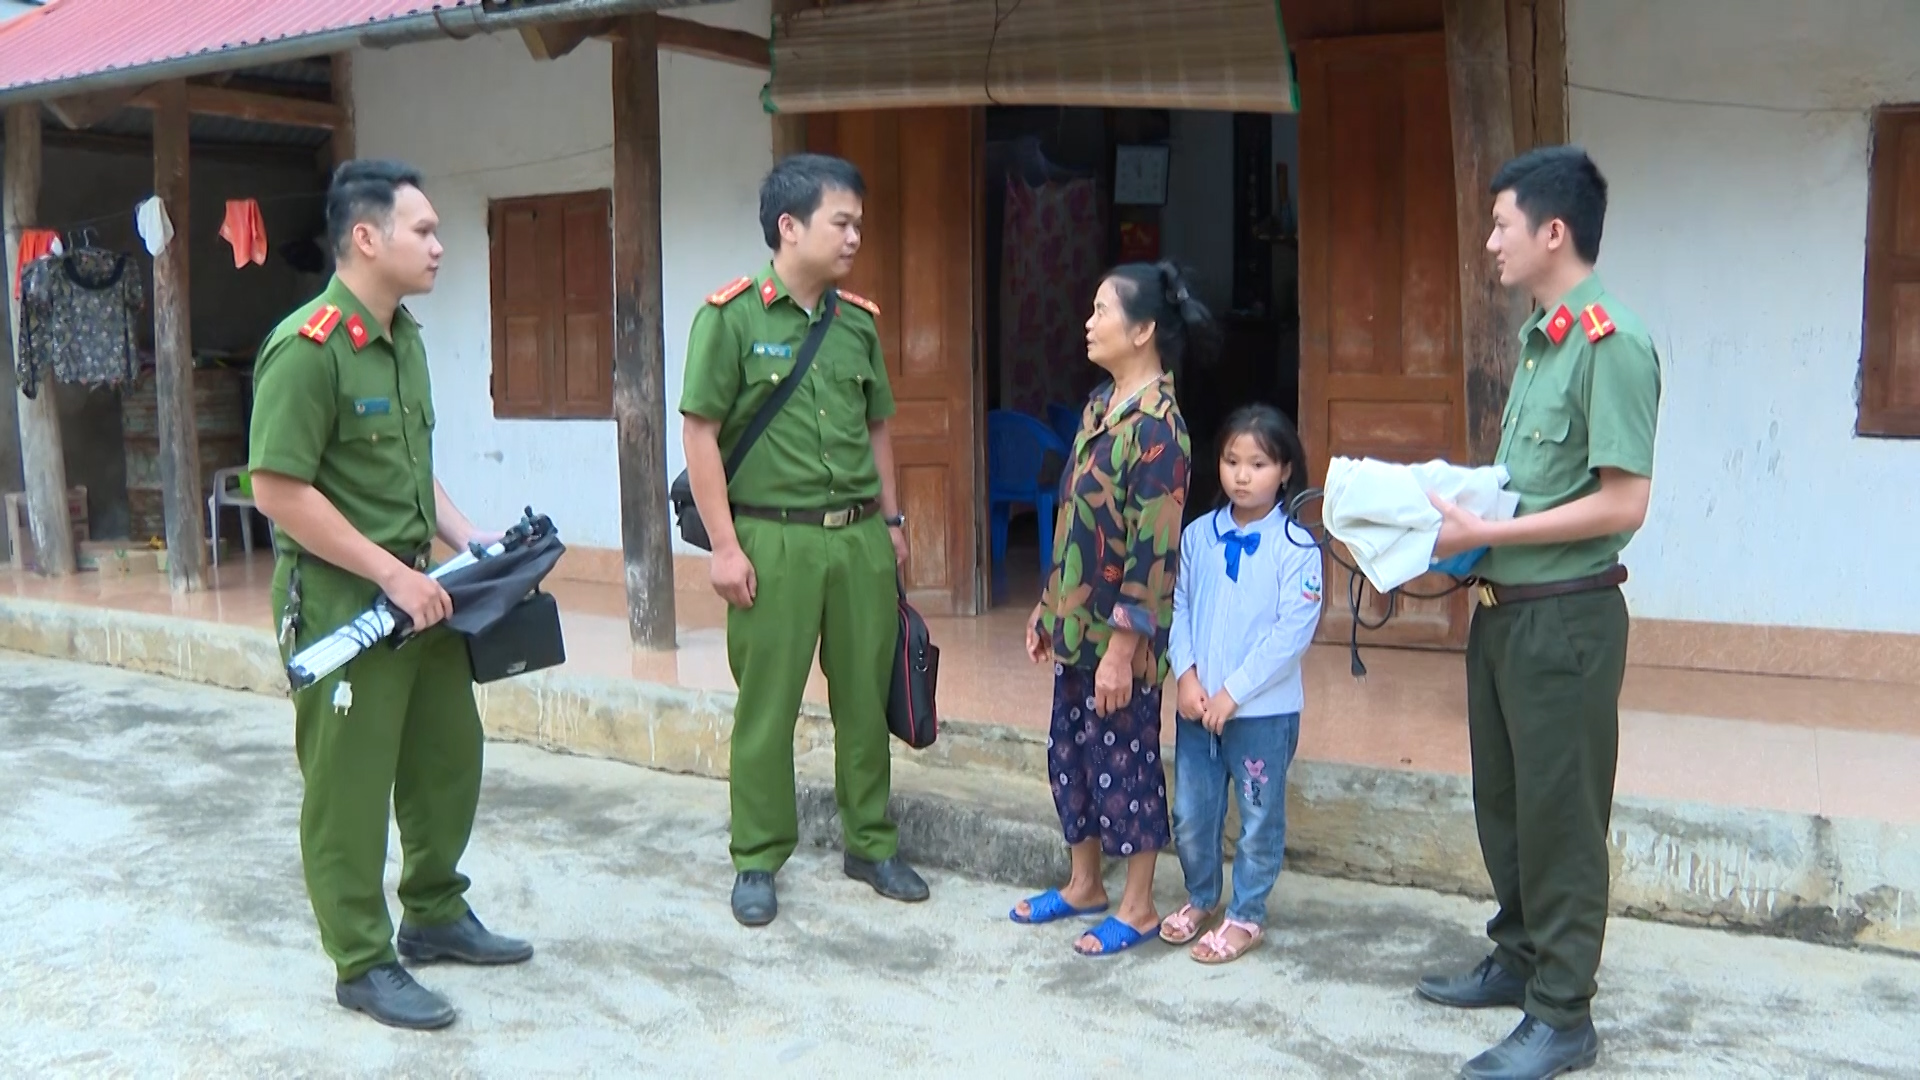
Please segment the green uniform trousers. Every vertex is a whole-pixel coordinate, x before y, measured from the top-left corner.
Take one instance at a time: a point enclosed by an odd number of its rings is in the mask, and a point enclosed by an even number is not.
[[[1626,662],[1628,614],[1622,593],[1612,589],[1478,608],[1474,613],[1466,656],[1473,794],[1480,844],[1500,910],[1487,926],[1501,967],[1527,981],[1525,1011],[1551,1026],[1567,1028],[1587,1017],[1602,953],[1610,880],[1608,834],[1618,745],[1618,703]]]
[[[469,881],[456,869],[470,838],[480,788],[484,741],[463,637],[437,627],[397,649],[383,643],[366,650],[343,669],[294,695],[297,755],[305,783],[301,817],[301,849],[307,887],[324,946],[344,982],[395,958],[392,924],[383,888],[389,838],[389,801],[398,821],[403,857],[397,893],[409,921],[426,926],[449,924],[468,914],[464,897]],[[302,604],[296,651],[367,609],[377,590],[349,573],[311,559],[300,560]],[[277,628],[284,609],[292,559],[280,557],[272,586]],[[344,680],[350,686],[351,705],[344,713],[335,707],[336,687]]]
[[[872,517],[840,530],[742,517],[735,522],[742,547],[754,567],[758,588],[752,608],[728,610],[728,656],[738,691],[730,753],[731,855],[736,870],[778,871],[799,841],[793,753],[796,724],[816,651],[828,683],[830,712],[834,727],[835,789],[847,852],[877,862],[897,853],[897,830],[887,816],[891,779],[886,704],[891,682],[891,660],[898,643],[896,560],[884,521]]]

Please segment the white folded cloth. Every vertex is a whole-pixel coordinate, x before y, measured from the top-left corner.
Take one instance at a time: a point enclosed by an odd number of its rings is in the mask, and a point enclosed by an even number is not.
[[[1505,466],[1461,467],[1438,459],[1413,466],[1370,459],[1334,458],[1330,461],[1323,491],[1322,521],[1328,533],[1345,544],[1363,575],[1382,594],[1410,582],[1429,570],[1443,518],[1426,496],[1429,491],[1487,520],[1509,520],[1517,509],[1518,495],[1504,490],[1509,477]]]

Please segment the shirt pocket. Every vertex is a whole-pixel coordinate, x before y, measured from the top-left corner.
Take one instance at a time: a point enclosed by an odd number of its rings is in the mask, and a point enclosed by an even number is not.
[[[1507,461],[1512,487],[1521,492],[1545,496],[1559,495],[1578,487],[1589,471],[1585,420],[1567,403],[1555,402],[1523,410],[1518,417]]]

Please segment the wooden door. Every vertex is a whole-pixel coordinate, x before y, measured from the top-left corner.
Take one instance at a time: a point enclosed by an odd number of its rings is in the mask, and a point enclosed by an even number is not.
[[[1333,456],[1415,462],[1436,458],[1466,461],[1466,406],[1460,330],[1455,197],[1444,39],[1440,33],[1304,41],[1299,48],[1301,95],[1301,430],[1317,484],[1322,481]],[[1440,601],[1398,598],[1392,621],[1363,639],[1384,644],[1456,647],[1464,644],[1468,610],[1464,592]],[[1322,638],[1344,641],[1350,631],[1349,573],[1328,560]],[[1386,602],[1368,587],[1362,613],[1375,622],[1385,613]],[[1417,592],[1438,592],[1451,580],[1430,574],[1406,586]]]
[[[902,511],[906,514],[911,554],[905,576],[910,598],[926,613],[978,614],[984,594],[978,486],[984,474],[976,359],[976,180],[983,129],[983,114],[969,107],[817,114],[808,118],[808,148],[846,158],[861,168],[867,187],[862,246],[846,288],[879,304],[878,326],[898,409],[892,424]]]

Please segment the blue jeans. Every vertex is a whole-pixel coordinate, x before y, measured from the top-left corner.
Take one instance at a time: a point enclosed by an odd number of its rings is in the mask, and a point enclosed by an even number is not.
[[[1176,722],[1176,789],[1172,815],[1175,842],[1191,904],[1201,910],[1215,910],[1221,899],[1226,790],[1231,785],[1237,799],[1242,826],[1233,863],[1233,895],[1228,917],[1258,926],[1266,924],[1266,902],[1282,868],[1286,825],[1286,777],[1297,748],[1300,722],[1299,713],[1262,717],[1237,717],[1226,724],[1220,737],[1213,735],[1199,723],[1182,718]]]

